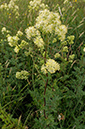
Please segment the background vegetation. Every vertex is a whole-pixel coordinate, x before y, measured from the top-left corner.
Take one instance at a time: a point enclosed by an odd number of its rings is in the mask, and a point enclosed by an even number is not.
[[[37,57],[39,57],[40,53],[34,50],[34,58],[30,55],[26,57],[22,48],[19,53],[15,53],[14,49],[11,47],[9,45],[6,38],[6,34],[3,35],[1,31],[3,27],[10,31],[12,36],[16,34],[19,29],[24,33],[25,29],[30,26],[34,26],[36,17],[37,17],[37,12],[33,12],[29,13],[28,5],[30,0],[18,0],[14,2],[18,5],[19,9],[19,16],[17,19],[13,11],[0,10],[0,128],[3,129],[44,129],[42,128],[49,129],[85,129],[85,53],[83,50],[85,46],[85,0],[69,0],[70,4],[64,4],[62,0],[44,0],[44,3],[48,5],[50,11],[57,11],[61,15],[61,19],[62,23],[68,27],[68,32],[66,36],[74,35],[75,37],[73,46],[71,48],[70,52],[75,54],[74,60],[70,65],[69,61],[61,63],[61,59],[57,59],[61,64],[61,68],[59,72],[55,72],[52,76],[49,72],[48,77],[47,77],[42,74],[40,70],[40,66],[34,68],[37,61]],[[30,72],[29,79],[25,80],[21,80],[16,78],[16,71],[26,70]],[[43,95],[45,83],[47,79],[49,79],[47,87],[45,96]],[[0,5],[4,5],[5,3],[9,3],[10,0],[0,0]],[[50,47],[55,54],[55,46],[50,45]],[[44,103],[43,96],[46,100],[46,106]],[[45,111],[46,117],[43,115],[43,111]],[[25,39],[25,36],[22,36],[22,39]]]

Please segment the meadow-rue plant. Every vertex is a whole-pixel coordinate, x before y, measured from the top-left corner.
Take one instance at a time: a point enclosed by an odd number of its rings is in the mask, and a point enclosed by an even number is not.
[[[31,82],[31,85],[33,85],[33,91],[31,91],[30,90],[30,94],[33,92],[33,96],[34,94],[36,96],[32,99],[36,99],[37,95],[35,94],[39,94],[35,86],[37,82],[37,80],[35,83],[36,78],[40,79],[39,80],[39,91],[41,88],[42,98],[42,99],[38,101],[38,104],[42,111],[43,111],[42,114],[45,120],[46,120],[49,118],[49,114],[46,108],[49,104],[49,110],[51,107],[49,102],[48,104],[48,100],[46,97],[51,95],[51,93],[54,94],[54,92],[57,86],[57,82],[56,84],[52,84],[53,92],[48,89],[51,89],[50,82],[54,77],[60,73],[59,77],[60,76],[66,71],[64,69],[63,71],[63,66],[66,70],[67,65],[71,65],[71,63],[73,63],[75,56],[76,55],[72,52],[71,51],[71,47],[74,43],[74,35],[67,36],[68,28],[66,25],[62,24],[60,14],[56,11],[50,11],[48,6],[41,2],[43,1],[39,0],[33,0],[35,1],[30,1],[29,4],[28,9],[29,7],[29,13],[34,10],[35,11],[37,11],[37,15],[35,16],[35,20],[33,21],[33,25],[30,26],[26,28],[23,29],[25,30],[24,32],[20,31],[21,29],[17,31],[16,35],[12,36],[9,34],[5,37],[7,37],[8,44],[12,47],[14,47],[14,51],[18,56],[21,49],[23,50],[23,55],[26,56],[26,61],[26,65],[30,65],[30,62],[32,61],[32,66],[29,67],[31,68],[25,67],[32,70],[29,71],[29,72],[25,70],[21,70],[20,72],[19,68],[16,73],[16,78],[19,79],[25,80],[28,82],[28,78],[30,78]],[[10,9],[15,7],[17,11],[18,9],[12,1],[8,4]],[[6,27],[2,28],[2,33],[6,32]],[[48,97],[50,101],[52,101],[54,96],[53,95],[50,97]],[[57,118],[57,120],[61,121],[62,115]],[[29,60],[28,59],[29,57],[31,60],[29,63],[27,60]],[[32,74],[32,78],[28,76]],[[58,117],[57,110],[56,112],[56,113]],[[61,79],[59,83],[60,85],[61,81]],[[39,74],[39,75],[36,74],[40,73]],[[66,78],[68,76],[67,74]],[[57,88],[58,90],[60,89],[58,88]],[[55,88],[53,87],[56,86]],[[49,93],[50,95],[47,94]],[[40,95],[38,98],[39,99]],[[53,120],[54,122],[54,117]],[[25,31],[25,35],[24,33]]]
[[[84,17],[80,18],[80,15],[76,15],[80,9],[77,11],[77,4],[73,3],[73,0],[64,0],[63,4],[56,4],[62,1],[42,0],[8,0],[6,4],[4,0],[0,0],[0,10],[1,20],[0,24],[2,28],[1,30],[0,51],[0,98],[1,102],[0,109],[1,109],[0,116],[0,128],[6,129],[7,128],[26,129],[30,128],[35,129],[51,129],[72,128],[72,129],[76,128],[83,129],[84,127],[84,120],[85,114],[83,110],[84,108],[84,100],[85,92],[84,94],[85,76],[85,70],[84,68],[85,64],[84,53],[85,55],[84,36],[83,37],[84,30],[81,34],[81,25],[83,25]],[[76,27],[79,21],[80,26]],[[80,7],[81,1],[78,5]],[[11,117],[10,112],[12,115]],[[48,2],[49,6],[47,4]],[[80,37],[77,36],[80,35]]]

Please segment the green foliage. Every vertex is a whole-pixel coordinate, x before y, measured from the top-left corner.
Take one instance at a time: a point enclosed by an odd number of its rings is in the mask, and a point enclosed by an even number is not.
[[[25,127],[24,126],[23,127],[21,122],[21,116],[19,117],[19,120],[17,119],[12,118],[12,115],[9,114],[1,107],[1,105],[0,105],[0,119],[2,120],[0,123],[2,123],[2,124],[0,124],[0,126],[2,127],[2,129],[25,129]],[[4,122],[4,123],[3,122]],[[2,125],[2,126],[1,125]]]

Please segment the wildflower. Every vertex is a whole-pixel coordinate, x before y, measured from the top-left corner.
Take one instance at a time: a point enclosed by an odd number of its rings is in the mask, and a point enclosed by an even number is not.
[[[74,35],[70,35],[72,36],[68,36],[67,39],[67,40],[70,45],[74,43],[73,41],[75,37]]]
[[[77,2],[77,0],[73,0],[73,2]]]
[[[40,37],[42,36],[37,36],[39,37],[34,38],[34,44],[38,46],[40,49],[42,47],[43,49],[44,45],[44,42],[42,38]]]
[[[7,35],[7,39],[9,43],[9,44],[11,47],[16,46],[17,46],[19,38],[17,36],[13,36],[13,37],[9,35]]]
[[[30,39],[40,35],[40,32],[33,26],[31,27],[30,27],[26,29],[25,30],[26,36],[30,41]]]
[[[19,7],[15,4],[15,0],[10,0],[9,4],[5,3],[3,3],[5,4],[0,6],[0,10],[4,10],[3,9],[6,11],[12,11],[12,14],[13,12],[18,19],[19,14],[18,9],[19,11]],[[9,18],[12,18],[10,16],[9,14]]]
[[[68,0],[65,0],[64,3],[65,4],[69,2]]]
[[[39,15],[36,19],[36,23],[35,26],[38,30],[39,29],[44,33],[51,33],[56,30],[55,29],[56,26],[59,27],[57,26],[61,24],[60,18],[59,20],[60,17],[58,13],[51,12],[47,9],[45,9],[40,11],[39,10]]]
[[[3,27],[1,31],[3,35],[6,31],[7,31],[5,27]]]
[[[34,10],[38,11],[39,9],[44,10],[42,9],[48,8],[48,5],[46,5],[43,3],[41,3],[41,0],[32,0],[34,1],[30,1],[29,4],[28,9],[29,7],[29,11]]]
[[[58,116],[58,119],[59,121],[64,120],[64,116],[61,112]]]
[[[48,59],[46,63],[46,69],[51,73],[55,73],[57,69],[59,71],[60,70],[60,66],[56,61],[52,59]]]
[[[63,32],[65,35],[67,32],[67,27],[64,25],[60,25],[59,28],[59,30]]]
[[[18,53],[20,49],[19,48],[17,45],[14,49],[15,52]]]
[[[46,74],[48,70],[51,74],[54,73],[58,70],[59,71],[60,70],[60,66],[56,61],[52,59],[49,59],[47,60],[45,65],[42,65],[41,70],[44,74]]]
[[[28,77],[29,73],[25,70],[24,70],[20,72],[16,72],[16,78],[21,79],[25,79],[25,81]]]
[[[42,73],[46,74],[47,73],[46,66],[44,65],[42,65],[41,70]]]
[[[1,34],[10,33],[9,29],[8,31],[4,26],[1,31],[3,33]]]
[[[23,34],[24,33],[19,30],[16,35],[16,36],[20,36],[20,38]]]
[[[8,8],[7,3],[3,3],[5,4],[0,6],[0,10],[7,9]]]

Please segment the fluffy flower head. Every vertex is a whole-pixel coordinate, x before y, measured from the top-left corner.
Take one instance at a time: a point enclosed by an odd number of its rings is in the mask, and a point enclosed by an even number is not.
[[[25,70],[24,70],[20,72],[17,72],[16,74],[16,78],[21,79],[25,79],[25,81],[28,77],[29,73]]]
[[[42,65],[41,70],[44,74],[47,73],[48,70],[51,74],[56,72],[58,70],[59,71],[60,70],[60,66],[56,61],[52,59],[49,59],[47,60],[45,65]]]

